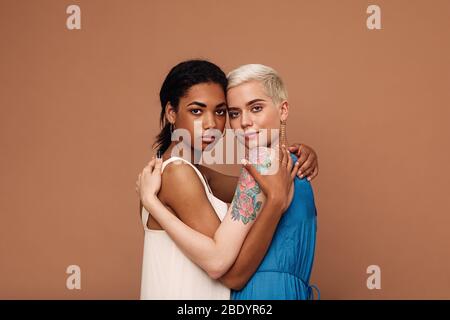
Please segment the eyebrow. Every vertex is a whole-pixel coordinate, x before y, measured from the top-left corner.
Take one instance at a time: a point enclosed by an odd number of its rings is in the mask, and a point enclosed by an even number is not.
[[[206,108],[207,106],[206,104],[201,102],[195,101],[192,102],[187,105],[188,106],[195,105]]]
[[[227,107],[227,104],[224,102],[221,103],[216,106],[216,109],[222,107]]]
[[[246,103],[246,107],[248,107],[257,102],[265,102],[266,100],[258,98],[256,99],[254,99]],[[239,110],[242,109],[238,107],[228,106],[228,109],[231,110]]]
[[[258,98],[260,99],[255,99],[250,101],[246,103],[246,106],[249,106],[256,102],[260,102],[261,101],[265,102],[267,100],[262,99]]]
[[[196,101],[194,101],[190,103],[187,106],[187,107],[193,105],[195,105],[205,108],[208,106],[204,103]],[[223,102],[219,104],[215,107],[218,108],[223,106],[225,107],[227,106],[225,102]]]

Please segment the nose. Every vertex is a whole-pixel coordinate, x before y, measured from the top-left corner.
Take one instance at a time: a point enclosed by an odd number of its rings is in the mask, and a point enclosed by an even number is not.
[[[243,112],[241,116],[241,127],[244,129],[248,127],[251,127],[253,124],[251,117],[247,112]]]
[[[204,118],[203,121],[203,126],[204,130],[209,130],[207,129],[215,128],[216,126],[215,120],[213,115],[209,113],[206,113]]]

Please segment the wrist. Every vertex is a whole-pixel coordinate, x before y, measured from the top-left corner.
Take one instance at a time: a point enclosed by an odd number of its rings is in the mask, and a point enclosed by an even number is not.
[[[280,208],[282,212],[280,213],[283,213],[284,212],[285,202],[283,197],[278,195],[268,195],[267,199],[266,200],[266,205],[271,206],[275,208]]]
[[[143,198],[142,201],[143,206],[150,212],[151,210],[159,200],[156,195],[152,194]]]

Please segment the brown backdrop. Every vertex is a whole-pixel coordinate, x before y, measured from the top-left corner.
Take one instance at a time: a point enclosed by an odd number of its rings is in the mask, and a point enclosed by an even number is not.
[[[1,81],[0,234],[0,298],[135,299],[139,297],[143,237],[134,185],[138,173],[150,158],[153,138],[158,131],[158,92],[165,75],[174,64],[189,58],[207,58],[223,67],[226,72],[244,63],[264,63],[277,69],[286,81],[290,94],[291,109],[288,124],[288,139],[307,143],[318,151],[320,163],[320,176],[313,182],[318,210],[318,241],[312,281],[319,286],[324,299],[383,299],[450,298],[449,211],[450,160],[448,127],[450,96],[449,1],[261,1],[162,1],[43,1],[0,0]],[[371,3],[381,6],[382,31],[366,29],[367,8]],[[72,264],[81,266],[81,290],[67,290],[65,269]],[[82,30],[68,30],[66,9],[71,3],[81,6]],[[381,266],[381,290],[368,290],[366,268],[373,264]]]

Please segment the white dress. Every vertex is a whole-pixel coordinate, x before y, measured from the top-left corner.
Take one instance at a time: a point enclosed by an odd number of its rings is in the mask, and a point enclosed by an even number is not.
[[[203,300],[207,299],[216,300],[230,300],[230,290],[218,281],[210,278],[207,273],[187,258],[164,230],[154,230],[147,228],[147,222],[149,215],[148,211],[142,207],[142,221],[145,231],[140,298],[143,300],[150,299],[156,299],[189,300],[194,299]],[[219,218],[222,221],[227,211],[227,204],[213,195],[199,170],[189,162],[179,157],[172,157],[162,163],[162,171],[169,162],[177,160],[181,160],[191,165],[203,183],[207,197]],[[189,183],[187,180],[183,183]]]

